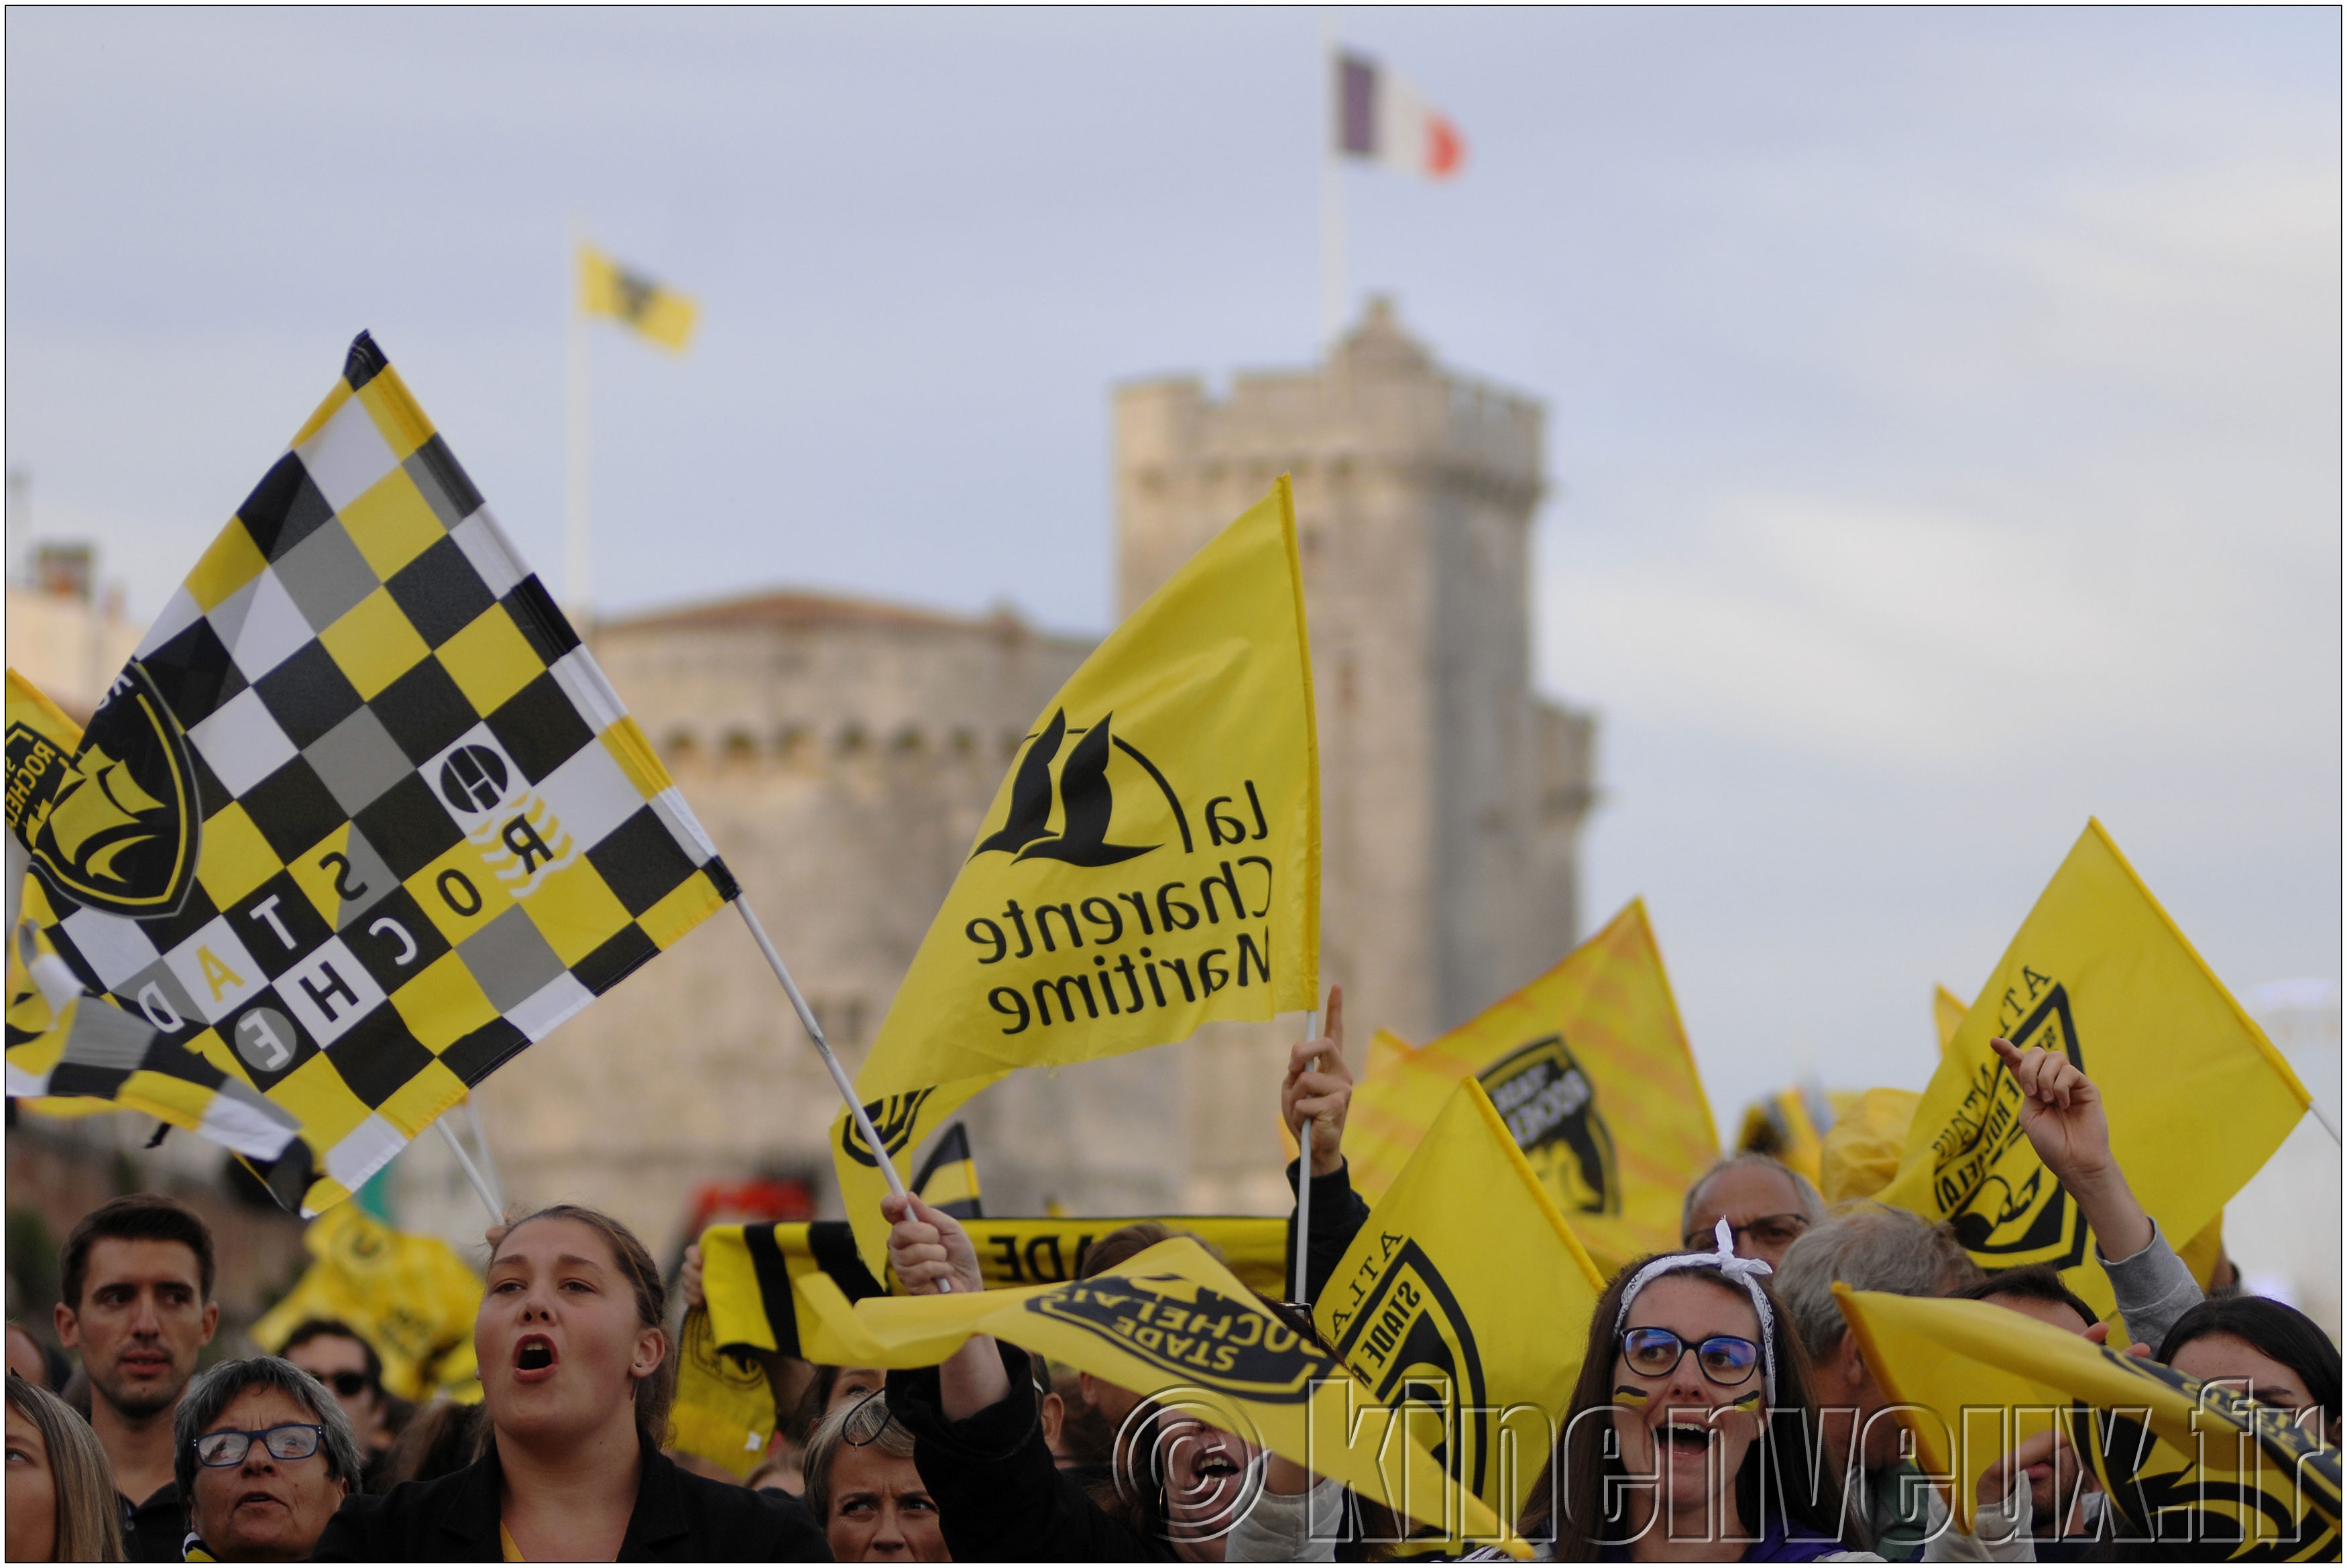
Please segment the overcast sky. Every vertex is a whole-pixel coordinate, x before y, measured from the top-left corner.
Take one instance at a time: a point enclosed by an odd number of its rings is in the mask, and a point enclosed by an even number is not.
[[[1341,35],[1407,73],[1465,129],[1471,162],[1450,187],[1349,174],[1353,282],[1387,291],[1445,361],[1545,401],[1553,487],[1538,520],[1542,682],[1601,714],[1604,803],[1587,836],[1586,918],[1645,894],[1720,1112],[1805,1070],[1837,1086],[1925,1081],[1932,984],[1976,988],[2089,814],[2097,814],[2235,990],[2341,968],[2340,20],[2313,9],[1338,11]],[[1051,626],[1102,631],[1112,601],[1108,390],[1125,377],[1306,363],[1317,352],[1317,13],[14,10],[6,17],[6,462],[32,474],[33,536],[87,536],[149,616],[323,392],[355,330],[373,328],[527,555],[559,580],[567,224],[699,296],[702,336],[682,361],[604,332],[595,345],[597,571],[606,610],[785,581],[971,609],[1005,598]]]

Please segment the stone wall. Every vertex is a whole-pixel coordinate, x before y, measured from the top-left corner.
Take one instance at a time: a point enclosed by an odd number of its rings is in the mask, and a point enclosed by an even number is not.
[[[1542,489],[1542,412],[1533,401],[1442,371],[1379,302],[1317,371],[1240,375],[1219,401],[1194,377],[1138,382],[1120,390],[1116,409],[1120,612],[1127,612],[1285,472],[1293,476],[1314,663],[1323,784],[1323,981],[1345,984],[1349,1033],[1363,1044],[1378,1026],[1420,1041],[1470,1017],[1561,959],[1578,931],[1576,840],[1592,796],[1594,721],[1533,694],[1529,524]],[[1259,1175],[1280,1156],[1270,1102],[1294,1024],[1226,1033],[1193,1062],[1188,1088],[1198,1123],[1188,1185],[1198,1200],[1266,1190]]]

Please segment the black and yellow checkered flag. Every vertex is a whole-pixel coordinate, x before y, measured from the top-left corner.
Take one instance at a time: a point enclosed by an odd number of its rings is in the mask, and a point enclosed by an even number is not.
[[[77,975],[157,1031],[145,1048],[83,1059],[47,1042],[8,1052],[9,1094],[97,1096],[211,1136],[266,1167],[272,1191],[313,1214],[347,1196],[466,1091],[737,895],[738,886],[604,677],[369,336],[359,336],[332,392],[200,560],[109,690],[71,758],[8,733],[8,819],[35,865],[26,907]]]

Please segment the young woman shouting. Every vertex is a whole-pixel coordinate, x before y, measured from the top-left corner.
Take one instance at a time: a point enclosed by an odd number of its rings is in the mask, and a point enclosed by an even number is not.
[[[793,1499],[712,1481],[682,1470],[661,1453],[672,1391],[663,1288],[652,1259],[628,1227],[597,1210],[566,1204],[541,1210],[491,1235],[492,1252],[474,1335],[489,1428],[486,1453],[468,1468],[432,1481],[405,1483],[384,1497],[354,1496],[329,1525],[315,1554],[322,1561],[825,1561],[829,1555],[823,1534]]]

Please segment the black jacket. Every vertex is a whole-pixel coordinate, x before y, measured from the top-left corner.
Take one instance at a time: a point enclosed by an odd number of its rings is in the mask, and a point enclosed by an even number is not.
[[[180,1562],[182,1544],[189,1529],[188,1514],[175,1480],[155,1492],[144,1502],[134,1504],[118,1492],[118,1502],[122,1514],[126,1559],[131,1562]]]
[[[647,1442],[633,1512],[617,1557],[620,1562],[747,1562],[832,1560],[825,1536],[796,1501],[783,1494],[719,1483],[683,1471]],[[428,1481],[404,1483],[384,1495],[353,1494],[330,1521],[313,1553],[313,1561],[389,1562],[500,1561],[501,1471],[494,1447],[468,1468]]]
[[[1315,1302],[1370,1214],[1367,1202],[1350,1186],[1348,1161],[1332,1175],[1313,1179],[1308,1190],[1311,1207],[1307,1276],[1307,1298]],[[1286,1243],[1284,1281],[1294,1280],[1295,1217],[1292,1210]],[[1286,1170],[1287,1192],[1294,1194],[1298,1163],[1291,1161]]]
[[[954,1561],[1123,1562],[1174,1559],[1168,1543],[1109,1514],[1090,1496],[1081,1480],[1057,1467],[1040,1427],[1030,1360],[1025,1351],[998,1340],[1011,1395],[965,1420],[949,1421],[942,1412],[939,1372],[934,1368],[888,1373],[887,1400],[891,1415],[915,1438],[915,1465],[938,1508],[940,1529]]]

